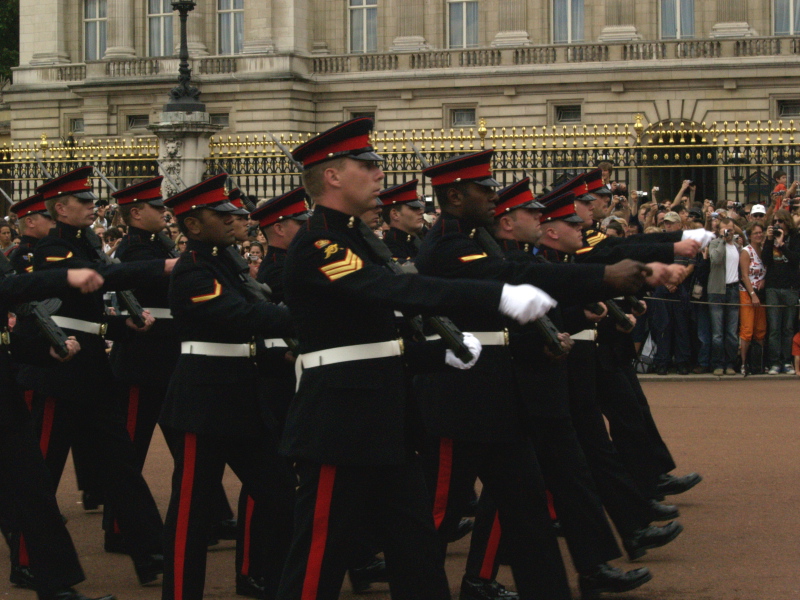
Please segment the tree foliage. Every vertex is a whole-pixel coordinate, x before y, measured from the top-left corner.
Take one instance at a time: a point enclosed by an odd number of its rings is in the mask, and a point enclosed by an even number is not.
[[[0,80],[11,77],[11,68],[19,65],[19,0],[0,0]]]

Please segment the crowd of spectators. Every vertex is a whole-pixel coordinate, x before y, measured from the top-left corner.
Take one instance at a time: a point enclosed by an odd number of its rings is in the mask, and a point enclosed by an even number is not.
[[[775,187],[766,204],[740,204],[734,201],[695,198],[697,187],[691,180],[684,180],[674,199],[658,200],[659,188],[653,188],[649,193],[627,190],[625,184],[611,181],[611,165],[606,163],[607,183],[614,195],[603,212],[594,215],[607,235],[620,236],[705,228],[718,236],[694,259],[681,261],[687,266],[687,277],[681,285],[658,287],[648,297],[648,317],[636,324],[635,336],[643,367],[665,376],[672,368],[680,374],[712,372],[716,375],[771,373],[800,374],[800,336],[797,332],[798,294],[800,286],[800,199],[797,181],[787,187],[786,173],[779,171],[774,174]]]

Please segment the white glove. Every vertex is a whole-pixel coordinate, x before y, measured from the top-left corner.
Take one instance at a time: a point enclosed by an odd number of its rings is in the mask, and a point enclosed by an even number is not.
[[[480,341],[473,335],[467,332],[462,333],[464,343],[473,355],[473,359],[468,363],[462,362],[454,353],[451,349],[446,349],[445,363],[450,366],[459,369],[465,370],[471,368],[477,361],[480,355],[482,348]]]
[[[514,319],[523,324],[537,319],[543,316],[551,309],[557,305],[556,301],[544,291],[534,286],[528,284],[516,285],[504,284],[499,307],[499,312]]]
[[[701,245],[701,249],[708,245],[715,237],[714,233],[702,228],[683,231],[682,240],[690,239],[698,241]]]

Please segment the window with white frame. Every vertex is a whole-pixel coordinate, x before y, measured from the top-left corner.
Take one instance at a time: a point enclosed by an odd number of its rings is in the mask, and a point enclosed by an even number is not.
[[[238,54],[242,52],[244,33],[244,0],[217,0],[218,36],[218,54],[223,55]]]
[[[468,1],[456,0],[448,0],[448,32],[449,48],[473,48],[478,46],[478,1],[472,0]]]
[[[800,34],[800,0],[774,0],[774,35],[795,35]]]
[[[84,5],[84,61],[101,60],[105,54],[106,48],[107,0],[85,0]]]
[[[682,39],[695,37],[695,0],[661,0],[661,39]]]
[[[553,43],[571,43],[582,42],[584,39],[584,0],[553,0],[553,22],[552,26],[553,36]]]
[[[377,32],[378,0],[349,0],[350,53],[368,53],[377,52]]]
[[[173,31],[173,11],[170,0],[148,0],[148,54],[153,57],[162,56],[170,56],[174,54]]]

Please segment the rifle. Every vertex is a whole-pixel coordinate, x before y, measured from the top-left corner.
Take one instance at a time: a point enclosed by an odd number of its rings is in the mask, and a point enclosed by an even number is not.
[[[618,326],[626,333],[629,333],[633,330],[634,326],[627,317],[625,313],[614,300],[605,300],[604,303],[606,304],[608,311],[608,315],[614,322]],[[594,303],[587,305],[586,309],[596,315],[602,314],[603,310],[599,303]]]
[[[301,162],[296,161],[287,146],[280,142],[271,132],[267,132],[268,134],[276,145],[284,154],[291,164],[301,173],[303,172],[303,166]]]
[[[10,196],[5,192],[1,186],[0,189],[0,193],[6,200],[10,205],[14,205],[14,202]]]
[[[566,353],[558,336],[561,333],[552,321],[547,315],[544,315],[532,323],[552,355],[556,358],[566,355]],[[482,249],[490,256],[499,257],[503,257],[503,253],[501,248],[485,228],[480,227],[475,230],[475,240]]]
[[[164,176],[168,181],[175,189],[177,192],[187,187],[180,177],[181,176],[177,175],[179,182],[176,182],[169,174],[166,168],[165,168],[160,160],[157,160],[156,162]]]
[[[54,321],[49,313],[40,302],[30,302],[16,307],[15,312],[21,316],[33,316],[38,327],[47,340],[49,344],[61,358],[66,358],[69,354],[67,343],[68,336],[63,331]],[[0,251],[0,276],[5,277],[13,276],[15,272],[11,263],[4,254]]]

